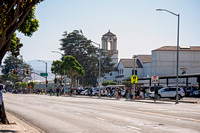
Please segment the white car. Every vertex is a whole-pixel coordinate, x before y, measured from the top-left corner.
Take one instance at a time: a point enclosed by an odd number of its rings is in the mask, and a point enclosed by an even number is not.
[[[168,88],[163,88],[159,90],[158,89],[158,93],[156,97],[158,98],[156,99],[165,98],[176,98],[176,87],[166,87]],[[185,93],[183,89],[182,88],[178,88],[178,98],[179,100],[186,95],[185,94]],[[155,92],[151,93],[150,97],[153,98],[154,98],[154,93]]]

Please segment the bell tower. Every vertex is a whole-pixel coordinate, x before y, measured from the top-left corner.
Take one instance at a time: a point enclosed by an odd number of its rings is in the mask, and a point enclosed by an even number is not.
[[[102,43],[102,49],[108,50],[107,51],[112,60],[112,63],[114,63],[114,67],[117,67],[118,61],[118,56],[117,43],[117,39],[116,35],[110,32],[110,30],[105,34],[103,35],[101,39]]]

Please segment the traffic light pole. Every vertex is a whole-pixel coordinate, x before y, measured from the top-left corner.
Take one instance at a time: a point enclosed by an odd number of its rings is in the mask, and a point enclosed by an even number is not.
[[[48,83],[47,78],[48,74],[47,73],[47,62],[41,61],[43,60],[37,60],[46,64],[46,77],[45,75],[46,82],[46,86],[45,93],[46,95],[47,87],[47,81]]]

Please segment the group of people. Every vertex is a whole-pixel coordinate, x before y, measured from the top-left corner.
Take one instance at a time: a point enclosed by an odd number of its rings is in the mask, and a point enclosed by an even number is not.
[[[145,98],[145,89],[144,88],[140,88],[136,87],[135,90],[135,99],[140,99],[143,98],[141,99]],[[133,99],[134,93],[132,92],[134,92],[133,88],[129,89],[127,87],[126,92],[126,99]]]
[[[116,97],[117,99],[121,98],[121,93],[122,89],[120,88],[108,88],[106,89],[107,93],[107,97],[111,97],[109,98]]]
[[[63,93],[64,95],[64,88],[61,89],[58,87],[55,89],[50,88],[49,93],[50,93],[50,97],[51,96],[56,94],[58,96],[62,95]],[[71,96],[76,94],[76,89],[66,89],[66,93],[65,94]]]

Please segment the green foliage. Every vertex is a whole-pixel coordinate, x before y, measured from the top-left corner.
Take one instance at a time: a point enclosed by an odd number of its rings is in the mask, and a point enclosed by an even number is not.
[[[73,56],[69,55],[68,55],[66,56],[65,56],[64,60],[61,65],[61,68],[63,68],[68,76],[74,75],[78,75],[83,76],[85,75],[85,72],[83,68]]]
[[[125,85],[127,87],[132,87],[132,85],[131,81],[124,81],[123,80],[122,85]]]
[[[33,86],[30,88],[35,88],[36,83],[31,81],[31,82],[28,83],[28,87]]]
[[[104,81],[102,84],[103,86],[112,85],[117,85],[117,83],[113,81],[107,80],[108,81]]]
[[[15,88],[19,89],[21,87],[21,83],[19,82],[15,82],[14,86],[15,84]]]
[[[25,63],[22,58],[15,57],[10,55],[9,57],[8,55],[4,61],[5,66],[4,64],[3,66],[2,73],[4,74],[3,79],[5,80],[9,80],[17,82],[18,81],[22,82],[22,80],[26,77],[31,75],[25,75],[25,70],[28,69],[31,71],[32,70],[31,66]],[[13,70],[16,70],[16,75],[13,75]]]
[[[28,86],[29,85],[25,82],[22,82],[21,85],[22,88],[27,88]]]
[[[33,32],[37,31],[37,30],[39,26],[39,22],[36,18],[35,13],[35,8],[36,10],[35,5],[32,9],[27,15],[21,26],[18,28],[18,31],[22,33],[27,36],[32,36]]]
[[[64,57],[64,60],[61,65],[62,70],[65,70],[66,75],[71,79],[71,86],[73,89],[76,85],[75,82],[76,78],[80,76],[84,76],[85,74],[85,72],[83,68],[79,63],[73,56],[69,55],[68,55]]]
[[[17,56],[20,54],[20,50],[19,49],[23,46],[20,42],[20,38],[16,37],[15,31],[17,30],[25,35],[30,37],[38,28],[39,27],[39,23],[35,16],[35,8],[36,4],[37,4],[43,1],[44,0],[1,0],[0,3],[0,51],[0,65],[3,58],[7,51],[9,51],[13,54],[11,55]]]
[[[85,71],[85,75],[82,81],[83,85],[96,86],[97,84],[97,78],[99,74],[99,52],[98,47],[96,47],[92,44],[91,40],[89,40],[83,35],[82,31],[74,30],[74,31],[68,34],[66,31],[64,32],[63,37],[60,41],[62,42],[60,43],[61,47],[60,50],[63,50],[66,56],[67,55],[72,55],[83,67]],[[107,73],[113,70],[113,64],[111,63],[111,59],[106,53],[105,55],[105,51],[101,50],[101,76],[104,76],[104,73]]]
[[[51,72],[56,75],[63,75],[63,71],[61,67],[62,61],[58,60],[54,61],[53,62],[51,68]]]

